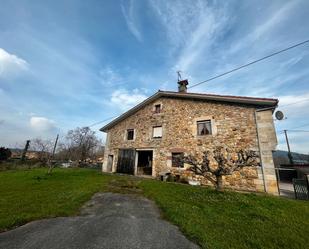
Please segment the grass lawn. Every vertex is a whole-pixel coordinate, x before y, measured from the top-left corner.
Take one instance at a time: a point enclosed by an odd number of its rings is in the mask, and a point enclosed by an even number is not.
[[[5,230],[32,220],[47,217],[64,216],[77,214],[81,205],[90,198],[93,193],[100,191],[114,191],[118,192],[142,194],[154,200],[161,209],[163,217],[176,224],[192,240],[199,244],[203,248],[285,248],[307,248],[309,241],[309,202],[291,200],[255,194],[246,194],[231,192],[217,192],[211,189],[171,183],[164,183],[152,180],[143,180],[124,176],[102,175],[98,171],[82,169],[56,169],[51,177],[45,175],[46,169],[35,169],[37,170],[10,171],[0,172],[0,230]]]
[[[50,177],[46,175],[47,169],[35,169],[30,170],[26,170],[6,171],[0,172],[0,231],[14,226],[23,224],[29,221],[41,218],[73,215],[77,213],[81,205],[90,198],[96,192],[105,190],[108,179],[108,177],[103,177],[98,171],[83,169],[55,169]]]
[[[155,181],[143,181],[138,184],[143,189],[146,196],[154,200],[161,209],[165,218],[178,225],[183,232],[192,240],[195,241],[204,248],[218,249],[225,248],[265,248],[269,249],[274,248],[287,249],[308,248],[309,244],[309,202],[292,200],[256,194],[247,194],[232,192],[217,192],[213,189],[190,186],[171,183],[163,183]]]

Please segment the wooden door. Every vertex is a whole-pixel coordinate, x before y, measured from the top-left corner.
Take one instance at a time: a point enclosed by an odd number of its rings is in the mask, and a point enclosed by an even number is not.
[[[117,173],[134,174],[135,162],[135,150],[133,149],[119,149],[118,156],[117,169]]]
[[[113,155],[108,155],[107,171],[108,172],[112,172],[113,160]]]

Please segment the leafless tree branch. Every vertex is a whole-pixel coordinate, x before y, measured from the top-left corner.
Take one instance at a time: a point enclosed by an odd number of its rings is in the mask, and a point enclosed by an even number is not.
[[[200,163],[194,156],[190,155],[184,157],[183,159],[184,163],[189,164],[190,166],[189,170],[195,174],[200,175],[214,184],[218,190],[222,190],[223,184],[222,177],[228,175],[232,175],[233,172],[241,170],[244,167],[251,167],[259,165],[258,160],[258,156],[255,151],[242,149],[238,151],[234,152],[221,146],[213,150],[212,155],[213,159],[217,162],[217,166],[210,166],[210,162],[209,158],[211,154],[210,151],[204,151],[202,159]]]

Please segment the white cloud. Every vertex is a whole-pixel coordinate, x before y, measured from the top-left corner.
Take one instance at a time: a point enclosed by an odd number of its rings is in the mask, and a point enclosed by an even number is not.
[[[50,131],[56,128],[55,123],[54,121],[44,117],[40,117],[34,116],[30,118],[30,124],[31,128],[32,128],[38,131]]]
[[[299,152],[308,153],[309,143],[307,137],[308,137],[307,132],[302,132],[302,130],[308,130],[309,125],[308,121],[309,111],[309,92],[304,94],[294,95],[286,95],[279,97],[279,110],[283,111],[286,119],[279,121],[275,121],[278,139],[278,149],[286,150],[286,143],[284,134],[281,132],[285,129],[288,130],[288,136],[292,151]]]
[[[274,28],[279,24],[283,22],[283,20],[288,18],[290,16],[292,9],[300,2],[296,1],[289,1],[280,8],[279,8],[277,12],[273,13],[271,17],[260,25],[254,30],[254,32],[249,35],[252,40],[255,40],[261,37],[270,31]]]
[[[202,55],[205,55],[210,48],[221,33],[222,29],[227,27],[227,17],[225,11],[225,7],[218,8],[210,5],[205,1],[178,1],[174,2],[164,1],[152,1],[151,4],[153,10],[164,28],[171,46],[171,51],[175,54],[171,56],[177,59],[175,64],[172,68],[173,73],[178,70],[186,72],[192,72],[192,66],[200,61]],[[204,62],[205,58],[202,59]]]
[[[110,87],[122,85],[127,83],[128,81],[128,80],[122,77],[119,73],[114,70],[109,66],[106,67],[101,69],[99,73],[101,81],[104,86]]]
[[[121,89],[113,92],[110,100],[111,104],[116,107],[123,111],[133,107],[134,106],[139,103],[146,99],[147,97],[144,93],[144,91],[137,89],[135,89],[131,92],[125,89]]]
[[[308,120],[309,119],[305,118],[309,116],[309,93],[306,93],[302,95],[287,95],[279,97],[279,109],[284,112],[284,113],[288,120],[288,123],[291,123],[293,129],[293,127],[303,124],[302,123],[302,121],[306,121],[308,124]],[[298,119],[297,123],[294,122]]]
[[[130,31],[140,43],[142,40],[142,36],[138,27],[136,18],[135,13],[135,2],[130,0],[128,8],[125,8],[124,5],[121,5],[121,9],[127,25]]]
[[[296,152],[308,154],[309,152],[309,143],[307,139],[308,133],[309,132],[303,132],[301,131],[297,132],[289,131],[289,129],[287,133],[288,137],[291,151]],[[284,133],[280,132],[282,133],[277,134],[279,145],[278,143],[277,149],[287,151],[287,146],[285,137]],[[309,129],[304,129],[307,130]]]
[[[299,107],[297,108],[301,107],[308,106],[309,100],[309,93],[306,93],[302,95],[289,95],[281,96],[280,98],[280,102],[279,106],[284,106],[293,104],[295,109],[295,107]],[[307,103],[305,102],[308,101]]]
[[[0,49],[0,77],[13,76],[17,74],[21,71],[27,70],[29,66],[29,64],[24,60],[13,54],[8,53],[8,52],[1,48]]]
[[[295,14],[293,10],[299,3],[299,1],[288,1],[281,5],[281,7],[277,9],[277,11],[270,14],[268,19],[265,20],[264,18],[260,20],[260,25],[256,26],[249,34],[238,41],[238,42],[231,44],[231,48],[225,52],[234,54],[238,53],[246,48],[251,46],[256,43],[263,47],[260,42],[258,44],[258,40],[267,38],[267,43],[268,47],[277,46],[278,44],[277,42],[273,44],[271,41],[273,39],[268,39],[275,32],[279,25],[284,25],[286,20],[291,19],[291,15]]]

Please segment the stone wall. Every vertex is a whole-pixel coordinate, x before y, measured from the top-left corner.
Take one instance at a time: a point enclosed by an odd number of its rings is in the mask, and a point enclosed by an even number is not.
[[[205,101],[161,97],[161,98],[146,106],[113,127],[108,132],[108,137],[106,143],[106,150],[103,170],[106,171],[107,158],[109,154],[114,156],[114,160],[112,170],[116,171],[118,149],[122,148],[149,149],[153,149],[153,176],[157,176],[162,172],[168,171],[194,178],[195,176],[185,168],[181,169],[171,167],[171,152],[183,152],[187,155],[190,154],[201,158],[204,151],[209,150],[211,151],[218,146],[224,145],[230,148],[237,149],[243,149],[259,151],[259,145],[257,137],[257,130],[255,118],[255,108],[251,106]],[[224,180],[225,186],[239,189],[254,190],[261,190],[259,185],[262,178],[259,169],[250,167],[244,169],[240,172],[236,172],[231,176],[227,176]],[[197,121],[211,119],[212,129],[212,135],[200,136],[197,135]],[[162,125],[163,129],[163,134],[162,138],[152,138],[152,127]],[[126,129],[135,129],[134,141],[126,141]],[[162,108],[161,113],[154,113],[154,105],[161,104]],[[269,138],[273,140],[272,144],[277,143],[274,137]],[[273,121],[267,119],[272,125]],[[208,184],[207,180],[202,183]],[[269,159],[265,158],[265,162]]]
[[[258,172],[260,175],[259,179],[255,180],[256,185],[258,190],[264,190],[264,187],[266,192],[278,195],[278,188],[276,174],[273,160],[272,151],[276,149],[277,141],[276,134],[273,121],[272,110],[262,110],[256,112],[256,116],[257,126],[259,141],[260,157],[262,165]],[[265,186],[262,184],[265,180]]]

